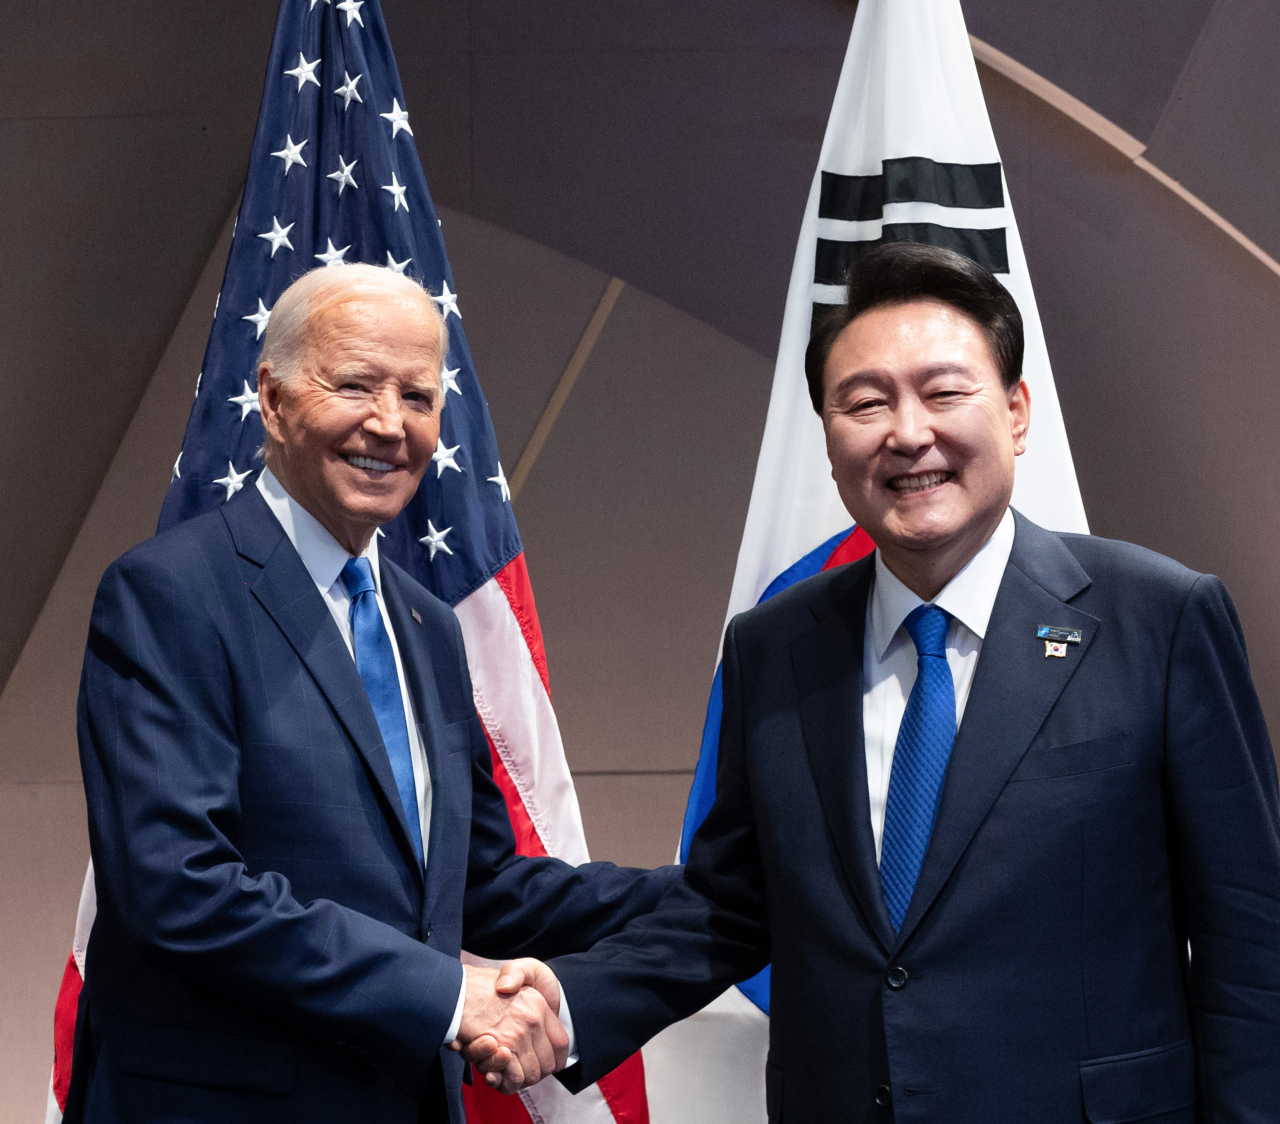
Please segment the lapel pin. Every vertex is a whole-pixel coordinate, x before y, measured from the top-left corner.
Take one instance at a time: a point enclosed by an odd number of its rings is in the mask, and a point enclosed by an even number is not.
[[[414,620],[420,625],[422,624],[422,618],[417,610],[411,608],[411,615]]]
[[[1037,628],[1037,637],[1045,640],[1045,654],[1046,658],[1052,657],[1065,658],[1068,645],[1081,643],[1082,635],[1080,630],[1066,627],[1042,625]]]

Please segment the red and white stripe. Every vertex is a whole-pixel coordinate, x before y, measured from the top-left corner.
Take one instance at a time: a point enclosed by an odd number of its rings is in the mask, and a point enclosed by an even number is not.
[[[68,957],[55,1006],[54,1025],[55,1056],[48,1094],[45,1124],[61,1124],[71,1077],[71,1064],[78,1004],[84,977],[87,946],[96,911],[96,893],[92,863],[89,863],[82,889],[71,951]]]
[[[524,557],[521,553],[491,580],[456,606],[465,641],[476,706],[489,740],[495,778],[504,794],[520,854],[558,857],[576,865],[589,860],[576,795],[551,701],[544,645]],[[469,1124],[649,1124],[643,1063],[639,1053],[590,1089],[571,1097],[556,1080],[545,1081],[517,1098],[500,1096],[481,1082],[464,1089]],[[55,1006],[55,1060],[50,1084],[46,1124],[61,1124],[69,1084],[77,1005],[84,976],[85,952],[97,905],[91,863],[82,892],[73,944]]]
[[[576,865],[589,859],[578,804],[551,701],[545,650],[524,556],[519,554],[491,580],[456,606],[465,641],[476,706],[489,739],[495,779],[504,793],[521,855],[553,855]],[[545,1081],[515,1098],[502,1097],[480,1082],[464,1088],[469,1124],[649,1124],[643,1061],[638,1053],[593,1087],[571,1097],[556,1080]]]

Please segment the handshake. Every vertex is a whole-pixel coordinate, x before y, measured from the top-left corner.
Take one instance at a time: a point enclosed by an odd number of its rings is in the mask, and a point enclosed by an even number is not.
[[[466,982],[463,1012],[457,1038],[448,1046],[477,1068],[489,1086],[508,1094],[527,1088],[565,1067],[571,1042],[559,1018],[561,997],[559,982],[550,968],[536,959],[524,958],[506,962],[500,970],[464,965]]]

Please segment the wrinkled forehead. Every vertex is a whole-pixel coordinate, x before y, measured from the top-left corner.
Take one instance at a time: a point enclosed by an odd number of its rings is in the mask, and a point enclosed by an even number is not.
[[[428,294],[419,286],[399,278],[368,278],[362,277],[343,282],[336,280],[328,285],[318,286],[308,297],[308,329],[322,325],[339,309],[352,309],[362,307],[375,311],[388,310],[400,311],[425,323],[435,324],[434,307]]]
[[[313,296],[309,304],[304,336],[307,349],[324,351],[339,341],[352,337],[380,342],[388,348],[403,347],[423,348],[438,355],[440,344],[439,317],[428,295],[418,287],[360,283],[351,285],[329,287]]]

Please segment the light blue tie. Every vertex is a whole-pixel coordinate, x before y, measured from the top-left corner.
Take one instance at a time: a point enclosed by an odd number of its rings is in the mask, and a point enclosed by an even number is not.
[[[895,932],[900,929],[914,891],[936,817],[947,766],[956,731],[955,686],[945,653],[949,614],[933,605],[920,605],[903,622],[917,649],[917,676],[905,710],[896,743],[887,798],[880,868],[882,891]]]
[[[389,759],[417,858],[422,864],[424,856],[417,797],[404,708],[391,641],[382,619],[369,560],[363,556],[348,560],[340,575],[351,599],[350,617],[356,666],[373,710]]]

